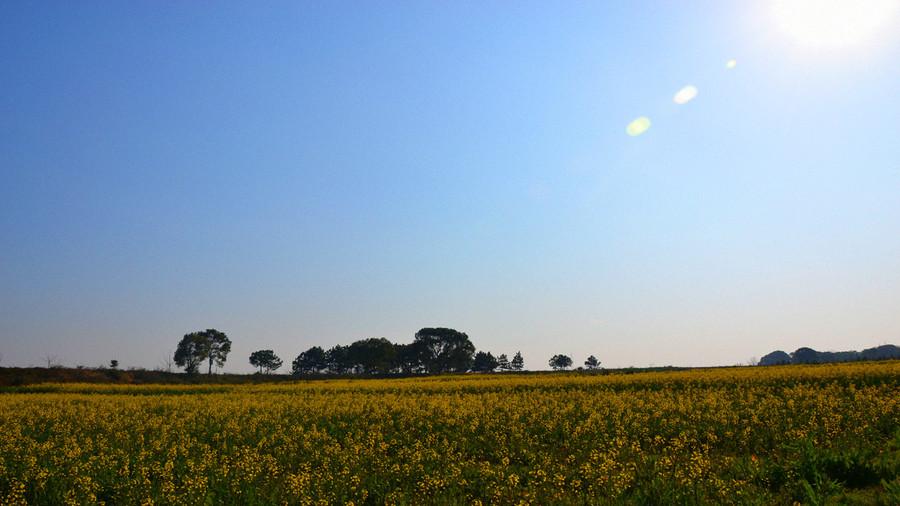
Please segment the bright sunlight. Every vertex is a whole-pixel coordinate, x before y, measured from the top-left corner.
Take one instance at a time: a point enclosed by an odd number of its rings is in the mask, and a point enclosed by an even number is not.
[[[890,25],[896,22],[900,4],[897,0],[774,0],[774,15],[779,26],[788,36],[804,46],[819,49],[833,49],[859,45],[870,41],[882,34],[888,33]]]

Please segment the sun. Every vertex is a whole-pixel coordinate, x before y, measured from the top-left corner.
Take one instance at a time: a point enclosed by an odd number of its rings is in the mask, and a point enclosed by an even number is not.
[[[817,49],[834,49],[860,45],[870,41],[889,28],[895,25],[900,7],[900,0],[773,0],[773,12],[776,22],[781,30],[801,45]]]

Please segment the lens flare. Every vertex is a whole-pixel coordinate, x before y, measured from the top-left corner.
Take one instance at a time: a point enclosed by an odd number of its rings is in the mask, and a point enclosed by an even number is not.
[[[674,95],[673,100],[676,104],[682,105],[687,103],[694,99],[698,95],[698,90],[695,86],[691,85],[687,85],[681,89]]]
[[[650,128],[651,124],[650,119],[644,116],[641,116],[630,122],[626,128],[626,133],[630,136],[638,136],[646,132]]]
[[[726,63],[725,65],[727,69],[733,69],[735,68],[737,64],[737,60],[735,59],[729,59]]]

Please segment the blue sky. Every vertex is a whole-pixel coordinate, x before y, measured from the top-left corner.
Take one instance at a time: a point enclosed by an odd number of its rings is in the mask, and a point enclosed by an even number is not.
[[[117,3],[7,2],[0,6],[0,348],[4,365],[39,364],[50,353],[67,365],[98,365],[116,357],[124,366],[155,367],[185,332],[212,327],[227,332],[235,344],[226,371],[250,371],[247,357],[254,349],[271,348],[288,362],[302,350],[375,336],[407,343],[421,326],[450,326],[467,332],[480,350],[524,354],[528,368],[541,369],[553,353],[570,353],[578,364],[593,353],[606,365],[731,365],[779,348],[856,349],[900,340],[900,46],[897,18],[863,44],[827,49],[800,44],[775,22],[768,2],[379,2]],[[640,137],[627,137],[624,126],[644,114],[654,125]],[[689,83],[700,90],[694,101],[677,106],[671,96]]]

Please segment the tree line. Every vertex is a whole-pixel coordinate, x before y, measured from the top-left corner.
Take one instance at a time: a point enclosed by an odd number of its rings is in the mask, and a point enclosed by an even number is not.
[[[384,338],[369,338],[356,341],[348,345],[336,345],[326,350],[319,346],[313,346],[299,354],[291,363],[291,372],[296,375],[319,374],[353,374],[376,375],[403,374],[431,374],[473,372],[523,371],[525,362],[520,351],[510,358],[505,354],[495,355],[491,352],[477,351],[466,333],[449,328],[423,328],[416,333],[411,343],[394,343]],[[213,366],[222,367],[231,349],[231,341],[224,333],[213,329],[186,334],[178,344],[174,357],[174,363],[190,374],[198,373],[202,365],[207,365],[207,372],[211,375]],[[284,361],[271,350],[258,350],[250,354],[249,361],[261,374],[268,374],[282,367]],[[566,369],[572,365],[572,359],[564,355],[555,355],[549,363],[554,370]],[[587,369],[599,368],[599,361],[592,355],[584,364]]]

